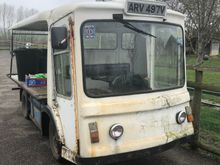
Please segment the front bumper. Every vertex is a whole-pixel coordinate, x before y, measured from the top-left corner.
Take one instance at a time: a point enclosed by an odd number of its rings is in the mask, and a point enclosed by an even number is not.
[[[150,148],[136,151],[130,152],[114,155],[100,157],[88,158],[83,158],[78,155],[76,158],[77,164],[82,165],[98,165],[109,164],[122,161],[129,160],[133,159],[142,158],[153,155],[157,153],[159,153],[169,149],[179,144],[180,144],[192,141],[193,135],[179,139],[175,140],[169,143],[155,147]]]

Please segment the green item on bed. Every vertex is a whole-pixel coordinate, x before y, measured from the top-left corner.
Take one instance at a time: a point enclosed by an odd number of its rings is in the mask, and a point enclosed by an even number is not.
[[[47,78],[47,75],[42,73],[37,73],[39,74],[36,74],[32,77],[37,78]]]

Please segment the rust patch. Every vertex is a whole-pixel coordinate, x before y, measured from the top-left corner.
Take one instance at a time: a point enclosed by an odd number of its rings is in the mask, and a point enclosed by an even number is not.
[[[91,146],[91,156],[94,157],[96,156],[96,146],[92,145]]]
[[[72,67],[73,82],[74,92],[74,103],[75,119],[75,123],[76,137],[76,141],[79,142],[79,133],[78,112],[78,99],[77,95],[76,78],[76,67],[75,52],[75,48],[74,41],[75,43],[74,28],[74,23],[71,17],[69,17],[68,22],[69,20],[70,36],[70,45],[71,51]],[[77,150],[79,151],[79,147]],[[79,152],[78,154],[80,154]]]

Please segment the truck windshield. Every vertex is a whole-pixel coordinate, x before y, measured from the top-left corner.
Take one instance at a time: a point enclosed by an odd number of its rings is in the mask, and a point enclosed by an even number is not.
[[[81,30],[83,65],[84,89],[86,94],[90,97],[95,97],[118,96],[123,95],[145,93],[182,87],[185,81],[184,77],[185,73],[184,68],[183,30],[180,26],[168,24],[137,21],[129,21],[129,23],[144,32],[156,36],[156,38],[136,32],[119,22],[113,21],[88,21],[82,25]]]

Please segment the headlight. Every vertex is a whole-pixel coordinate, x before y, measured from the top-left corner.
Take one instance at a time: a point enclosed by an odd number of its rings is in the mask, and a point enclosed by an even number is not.
[[[120,124],[115,124],[112,126],[111,127],[109,131],[110,136],[115,140],[119,139],[123,134],[124,129],[123,128]]]
[[[182,124],[186,119],[187,114],[185,113],[187,112],[181,111],[177,113],[176,116],[176,120],[178,124]]]

